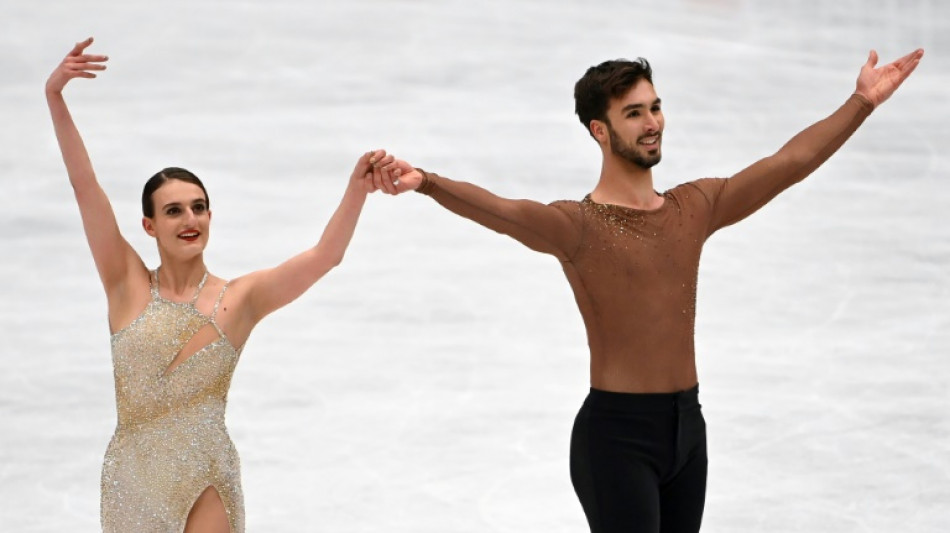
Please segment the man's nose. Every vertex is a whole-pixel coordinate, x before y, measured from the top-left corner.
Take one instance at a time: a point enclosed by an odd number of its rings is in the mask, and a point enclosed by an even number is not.
[[[645,124],[646,131],[649,133],[656,133],[659,129],[659,122],[656,116],[652,114],[648,114]]]

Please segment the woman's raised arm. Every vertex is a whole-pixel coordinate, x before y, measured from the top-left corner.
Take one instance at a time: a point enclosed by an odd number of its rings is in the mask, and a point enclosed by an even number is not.
[[[77,43],[52,73],[46,83],[45,92],[56,135],[69,178],[77,200],[85,232],[98,272],[111,304],[117,291],[121,291],[133,266],[143,266],[136,271],[145,272],[144,265],[139,257],[120,233],[111,204],[97,180],[85,146],[66,104],[62,92],[68,82],[75,78],[96,78],[95,72],[105,70],[104,62],[108,60],[107,56],[86,54],[85,50],[92,44],[93,39],[89,38],[84,41]]]
[[[372,168],[370,158],[387,163],[393,160],[383,150],[365,153],[357,162],[347,185],[341,202],[327,224],[317,244],[276,267],[251,273],[235,280],[231,285],[237,290],[247,291],[247,306],[243,319],[248,330],[263,317],[296,299],[333,268],[340,264],[352,238],[368,192],[373,188],[365,185],[365,178]]]

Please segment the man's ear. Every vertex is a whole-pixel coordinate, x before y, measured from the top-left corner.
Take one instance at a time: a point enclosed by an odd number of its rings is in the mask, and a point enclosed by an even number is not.
[[[156,231],[155,231],[152,219],[148,217],[142,217],[142,226],[146,233],[152,237],[156,237]]]
[[[591,135],[601,144],[609,143],[609,134],[607,130],[607,126],[605,122],[595,119],[590,122],[590,127],[589,127]]]

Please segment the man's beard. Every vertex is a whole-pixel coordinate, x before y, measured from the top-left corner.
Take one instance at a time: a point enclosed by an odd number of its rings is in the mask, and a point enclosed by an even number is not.
[[[645,170],[650,168],[660,162],[661,158],[661,153],[658,146],[656,153],[651,155],[642,150],[635,144],[631,144],[625,143],[612,127],[609,122],[606,123],[610,139],[610,146],[613,153],[634,164]],[[659,132],[653,135],[660,136]]]

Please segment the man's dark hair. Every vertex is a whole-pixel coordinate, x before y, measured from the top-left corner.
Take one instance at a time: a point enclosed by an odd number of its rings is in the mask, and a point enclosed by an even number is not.
[[[153,218],[155,213],[155,207],[152,198],[155,191],[168,181],[173,180],[178,180],[194,184],[201,188],[205,196],[206,207],[210,208],[210,202],[207,191],[199,178],[191,172],[185,169],[176,167],[169,167],[160,171],[151,177],[146,183],[143,190],[142,199],[142,205],[143,215],[149,218]]]
[[[647,60],[643,58],[638,58],[634,61],[622,59],[606,61],[596,66],[590,67],[583,76],[575,85],[574,95],[575,99],[575,111],[584,127],[590,132],[590,124],[592,120],[599,120],[607,122],[607,111],[610,100],[621,97],[640,80],[646,80],[652,84],[652,70]]]

